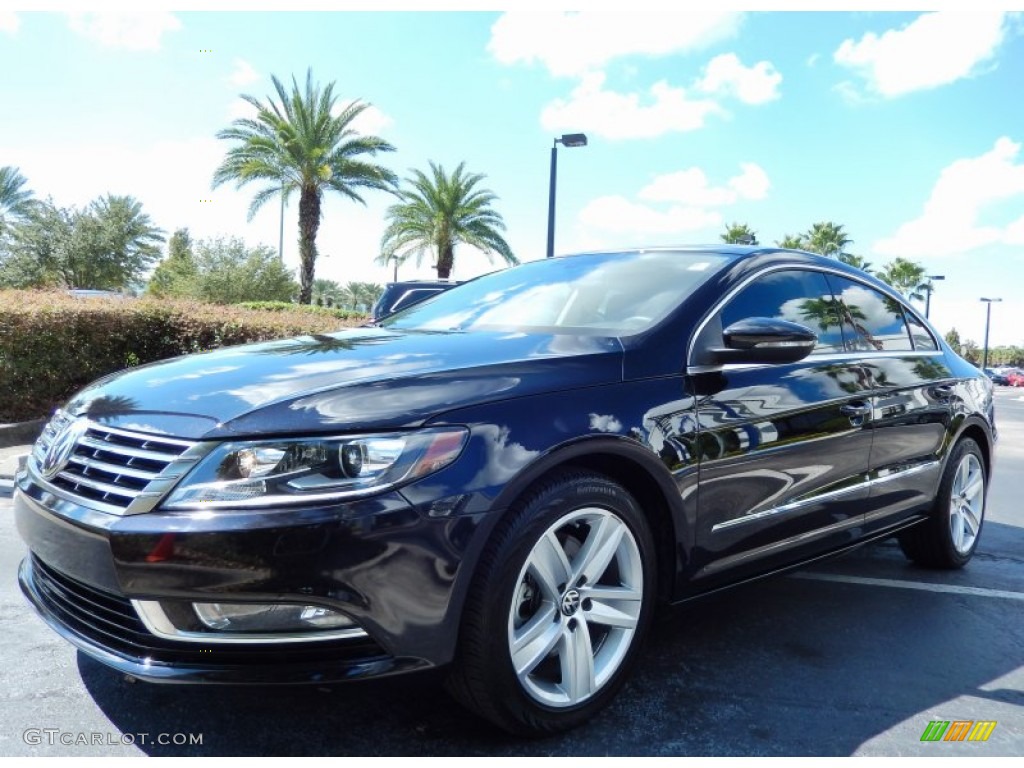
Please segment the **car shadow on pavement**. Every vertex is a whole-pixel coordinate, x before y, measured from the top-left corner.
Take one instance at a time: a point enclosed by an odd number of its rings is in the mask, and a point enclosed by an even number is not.
[[[506,735],[460,707],[443,690],[439,673],[321,688],[185,686],[133,683],[80,654],[79,673],[97,704],[121,733],[170,733],[203,734],[201,746],[141,745],[142,750],[158,756],[212,755],[850,755],[878,736],[886,739],[871,751],[890,754],[926,753],[919,737],[930,719],[982,718],[981,709],[987,701],[1018,706],[1024,703],[1021,691],[998,687],[997,680],[1024,664],[1024,621],[1005,622],[1007,600],[791,578],[774,578],[712,597],[661,615],[631,681],[611,706],[585,726],[565,735],[538,740],[520,740]],[[837,560],[845,573],[874,577],[884,564],[886,578],[894,578],[894,547],[889,544]],[[908,581],[935,574],[904,563],[899,573]],[[945,710],[957,697],[974,697],[975,711]],[[1020,529],[990,523],[1002,539],[1023,536]],[[978,643],[980,632],[993,634],[995,642]]]

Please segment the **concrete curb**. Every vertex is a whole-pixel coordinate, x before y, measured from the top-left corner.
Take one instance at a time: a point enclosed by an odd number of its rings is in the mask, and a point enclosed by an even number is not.
[[[48,420],[46,418],[10,424],[0,424],[0,448],[33,443],[38,437]]]

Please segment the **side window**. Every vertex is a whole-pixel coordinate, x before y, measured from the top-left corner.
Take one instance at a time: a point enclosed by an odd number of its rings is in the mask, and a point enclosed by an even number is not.
[[[843,332],[846,338],[848,349],[855,351],[911,351],[913,347],[901,303],[872,288],[844,277],[830,274],[829,279],[838,302],[843,321]]]
[[[441,292],[442,289],[426,288],[418,288],[406,291],[394,304],[391,309],[391,312],[396,312],[407,307],[424,300],[429,297]]]
[[[751,317],[767,317],[799,323],[808,327],[818,335],[818,342],[812,354],[843,352],[843,339],[839,318],[828,283],[822,273],[804,270],[781,270],[758,277],[735,296],[721,311],[721,325],[723,329],[736,321]]]
[[[934,351],[938,349],[937,343],[932,335],[922,323],[910,312],[905,311],[904,313],[909,326],[915,350],[922,351]]]

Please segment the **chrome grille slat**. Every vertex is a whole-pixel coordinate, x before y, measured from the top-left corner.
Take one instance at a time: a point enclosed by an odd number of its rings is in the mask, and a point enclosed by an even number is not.
[[[166,464],[178,458],[181,453],[167,453],[132,447],[118,443],[95,439],[87,435],[79,441],[79,445],[98,450],[159,462]],[[90,429],[90,433],[95,430]]]
[[[71,456],[70,461],[88,468],[102,471],[110,474],[135,478],[149,482],[160,474],[147,470],[135,468],[127,465],[117,465],[96,459],[75,454]]]
[[[58,478],[76,485],[84,486],[108,494],[133,499],[141,493],[141,490],[130,489],[122,486],[114,485],[102,482],[68,471],[65,469],[58,474]]]
[[[63,467],[50,479],[41,478],[50,489],[89,507],[113,514],[134,514],[149,511],[176,481],[205,451],[203,444],[110,427],[88,420],[80,425],[82,430]],[[63,412],[59,412],[44,429],[33,450],[32,459],[39,468],[53,444],[74,419]]]

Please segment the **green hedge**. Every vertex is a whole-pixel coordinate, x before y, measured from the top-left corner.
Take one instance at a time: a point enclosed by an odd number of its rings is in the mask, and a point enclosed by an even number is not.
[[[368,318],[366,314],[344,309],[311,305],[300,305],[282,301],[252,301],[239,303],[235,306],[251,309],[278,312],[298,312],[333,317],[344,320],[355,319],[362,321]]]
[[[184,354],[236,344],[330,331],[361,324],[363,316],[342,319],[331,312],[310,311],[289,306],[273,311],[181,301],[146,299],[77,299],[60,292],[0,291],[0,422],[20,421],[45,416],[81,387],[102,376],[124,368]]]

